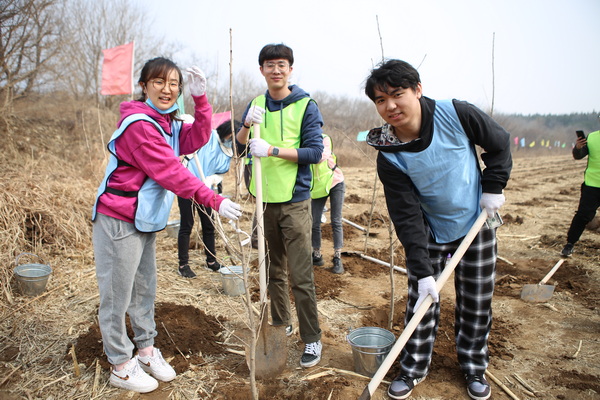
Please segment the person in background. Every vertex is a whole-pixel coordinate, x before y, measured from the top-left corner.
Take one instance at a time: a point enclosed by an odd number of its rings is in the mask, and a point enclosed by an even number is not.
[[[315,291],[314,274],[311,257],[311,227],[310,196],[311,176],[310,165],[320,162],[323,150],[322,129],[323,121],[316,102],[303,90],[295,85],[289,85],[288,81],[293,69],[293,50],[284,44],[268,44],[261,49],[258,59],[261,73],[267,84],[267,93],[252,100],[244,113],[242,125],[236,136],[242,150],[239,154],[244,154],[248,141],[251,157],[261,157],[262,171],[262,191],[264,206],[264,228],[267,253],[268,291],[270,296],[273,325],[285,325],[287,334],[292,333],[288,279],[294,296],[301,338],[306,345],[299,364],[306,369],[320,363],[322,346]],[[253,138],[253,124],[260,124],[261,138]],[[251,194],[256,195],[255,179],[252,173],[249,188]]]
[[[243,176],[245,185],[249,192],[250,183],[250,179],[252,174],[252,159],[250,155],[246,158],[246,162],[244,165]],[[258,250],[257,226],[257,217],[255,212],[253,216],[251,228],[251,247]]]
[[[600,131],[594,131],[588,135],[587,139],[585,137],[578,137],[572,152],[574,159],[579,160],[588,156],[587,166],[584,175],[584,181],[581,185],[581,194],[578,208],[573,218],[567,234],[567,243],[561,251],[562,257],[570,257],[574,251],[574,246],[579,240],[587,224],[593,219],[600,204]]]
[[[197,67],[188,68],[189,88],[195,104],[193,124],[183,123],[178,117],[177,99],[182,93],[183,85],[181,69],[169,59],[158,57],[144,63],[138,83],[143,93],[138,100],[123,102],[120,106],[120,121],[108,144],[109,160],[104,177],[98,189],[92,213],[93,227],[93,242],[97,279],[100,296],[98,316],[104,351],[112,367],[109,382],[113,386],[141,393],[150,392],[158,387],[157,380],[170,381],[177,377],[174,369],[164,360],[159,349],[153,346],[157,333],[154,314],[157,281],[156,250],[156,232],[165,229],[174,196],[171,192],[217,210],[225,218],[236,219],[242,214],[239,205],[215,193],[194,176],[180,163],[179,154],[191,154],[209,140],[212,109],[205,94],[206,80],[202,71]],[[134,335],[132,343],[126,330],[126,315],[128,315]],[[134,343],[138,353],[133,357]]]
[[[193,154],[184,157],[184,163],[193,175],[200,179],[216,193],[221,194],[222,190],[222,175],[229,171],[231,157],[233,156],[231,119],[219,125],[212,133],[208,143]],[[198,213],[202,229],[202,239],[205,248],[206,262],[206,268],[216,273],[222,267],[216,258],[215,237],[215,228],[211,209],[202,205],[194,204],[191,199],[178,196],[178,202],[180,213],[180,226],[178,236],[178,256],[179,262],[178,273],[185,278],[195,278],[196,274],[189,265],[189,253],[190,237],[194,224],[194,208]]]
[[[402,60],[388,60],[372,70],[366,82],[365,91],[386,123],[382,127],[373,129],[367,134],[367,143],[378,150],[377,171],[383,185],[388,211],[399,239],[405,249],[408,280],[408,297],[405,316],[405,325],[429,294],[433,302],[400,354],[399,361],[401,372],[388,387],[388,395],[393,399],[406,399],[428,373],[439,320],[440,307],[436,281],[445,266],[449,254],[453,254],[484,208],[489,217],[493,217],[505,201],[503,190],[508,180],[512,166],[509,134],[489,116],[471,104],[457,100],[434,100],[424,96],[418,70]],[[495,228],[484,226],[478,233],[455,269],[455,338],[459,365],[465,377],[468,395],[473,399],[484,400],[491,396],[491,388],[484,376],[489,360],[488,339],[492,323],[492,297],[494,288],[497,247]],[[481,171],[475,146],[479,146],[485,151],[480,156],[486,168]]]
[[[343,237],[342,214],[345,192],[344,174],[337,164],[337,159],[333,151],[333,143],[331,138],[327,135],[323,134],[324,151],[320,163],[311,165],[313,179],[313,183],[311,188],[312,228],[312,255],[313,265],[322,266],[324,263],[321,251],[321,218],[327,199],[330,198],[330,215],[334,246],[333,266],[331,272],[338,274],[342,274],[344,270],[341,258],[341,250],[343,246]]]

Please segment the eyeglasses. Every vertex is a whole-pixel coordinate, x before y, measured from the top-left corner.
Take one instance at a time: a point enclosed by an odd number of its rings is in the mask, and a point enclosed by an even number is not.
[[[279,62],[266,62],[263,64],[263,68],[270,71],[274,70],[277,67],[279,70],[284,72],[288,70],[289,66],[290,65],[286,62],[281,61]]]
[[[156,90],[161,90],[165,88],[165,85],[167,85],[169,89],[173,92],[179,92],[180,88],[180,86],[179,82],[175,81],[171,81],[167,83],[164,79],[159,78],[150,80],[153,86]]]

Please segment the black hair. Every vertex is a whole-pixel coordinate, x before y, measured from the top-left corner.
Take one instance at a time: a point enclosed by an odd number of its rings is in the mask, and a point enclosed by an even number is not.
[[[181,96],[183,89],[183,77],[180,68],[172,61],[163,57],[156,57],[146,62],[141,71],[138,83],[143,83],[144,87],[151,79],[161,78],[166,81],[169,73],[173,70],[177,71],[179,79],[179,92],[178,96]],[[144,102],[147,100],[146,93],[142,90],[142,96],[137,100]],[[173,120],[175,119],[180,110],[176,110],[169,114]]]
[[[365,86],[365,93],[373,102],[375,99],[375,89],[386,93],[392,88],[397,88],[401,87],[405,89],[409,88],[416,90],[420,81],[420,77],[418,72],[413,66],[406,62],[401,60],[392,59],[381,63],[380,65],[372,70],[370,76],[367,78]]]
[[[231,125],[231,120],[227,120],[219,125],[216,129],[218,135],[221,142],[224,142],[226,137],[230,136],[233,133]],[[238,127],[241,123],[241,122],[237,120],[234,120],[234,126]]]
[[[259,54],[258,60],[259,66],[263,65],[265,61],[270,60],[280,59],[284,59],[288,60],[290,66],[292,66],[294,61],[293,50],[285,44],[282,43],[278,44],[269,44],[264,46],[261,50]]]

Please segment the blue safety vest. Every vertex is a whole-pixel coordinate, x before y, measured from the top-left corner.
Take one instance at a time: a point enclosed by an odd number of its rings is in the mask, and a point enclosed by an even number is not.
[[[213,129],[209,141],[205,145],[196,152],[197,153],[202,171],[201,175],[195,162],[193,154],[186,157],[187,161],[187,167],[193,175],[201,179],[203,174],[205,178],[214,174],[224,174],[229,171],[231,158],[221,148],[219,137],[217,132]]]
[[[137,121],[144,120],[153,124],[173,149],[175,155],[179,157],[179,135],[182,125],[181,121],[173,121],[171,125],[172,134],[168,135],[155,120],[143,113],[131,115],[124,119],[119,127],[113,134],[107,146],[109,153],[109,159],[104,178],[99,187],[92,214],[92,220],[95,220],[97,212],[97,205],[99,197],[106,192],[127,197],[137,197],[134,225],[136,229],[142,232],[154,232],[162,230],[166,227],[175,194],[167,190],[150,178],[146,179],[139,191],[131,191],[125,192],[112,189],[108,187],[108,182],[112,174],[120,164],[115,145],[116,140],[130,124]]]
[[[452,102],[453,101],[436,101],[432,142],[425,150],[418,152],[381,152],[390,162],[409,177],[415,186],[425,217],[437,243],[449,243],[466,235],[480,213],[481,183],[481,174],[475,149],[464,131]]]

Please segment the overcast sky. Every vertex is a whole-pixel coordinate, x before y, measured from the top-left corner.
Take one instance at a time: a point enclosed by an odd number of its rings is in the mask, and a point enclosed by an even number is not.
[[[193,53],[200,67],[209,71],[218,69],[220,82],[229,80],[230,28],[232,33],[233,73],[243,71],[264,83],[258,69],[257,54],[265,44],[283,42],[294,49],[295,60],[292,81],[309,92],[322,91],[332,95],[367,99],[363,92],[363,83],[373,65],[384,57],[402,59],[419,68],[425,95],[437,99],[455,98],[470,101],[488,112],[494,98],[494,112],[529,114],[561,114],[575,112],[594,112],[600,110],[600,0],[366,0],[301,0],[297,1],[233,0],[146,0],[142,3],[156,20],[155,26],[169,38],[184,44],[186,50],[175,55],[176,60],[189,60]],[[173,9],[178,10],[176,18],[167,17]]]

